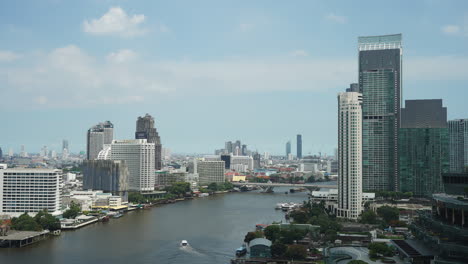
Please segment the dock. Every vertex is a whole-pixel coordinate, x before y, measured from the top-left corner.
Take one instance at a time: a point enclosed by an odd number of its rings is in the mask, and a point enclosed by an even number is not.
[[[19,231],[13,230],[8,232],[9,233],[5,236],[0,236],[0,247],[17,247],[19,248],[30,245],[34,243],[45,239],[49,233],[49,231],[48,230],[42,231],[36,232],[38,231]]]

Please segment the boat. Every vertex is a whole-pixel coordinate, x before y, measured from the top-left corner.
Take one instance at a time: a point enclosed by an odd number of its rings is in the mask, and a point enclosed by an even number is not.
[[[187,240],[182,240],[180,244],[182,246],[188,246],[188,244]]]
[[[237,249],[236,250],[236,256],[239,257],[245,255],[247,253],[247,249],[245,245],[245,244],[243,245]]]
[[[124,215],[120,213],[116,213],[118,214],[113,215],[113,218],[119,218],[123,216]]]

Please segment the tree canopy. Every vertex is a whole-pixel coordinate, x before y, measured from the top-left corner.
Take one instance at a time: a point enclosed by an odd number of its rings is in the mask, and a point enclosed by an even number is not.
[[[397,221],[399,218],[399,212],[398,208],[389,206],[382,206],[377,209],[377,214],[381,217],[382,217],[384,221],[388,224],[392,221]]]
[[[64,218],[73,219],[77,216],[78,216],[81,211],[81,207],[80,205],[75,203],[72,201],[70,204],[70,208],[63,213],[63,216]]]

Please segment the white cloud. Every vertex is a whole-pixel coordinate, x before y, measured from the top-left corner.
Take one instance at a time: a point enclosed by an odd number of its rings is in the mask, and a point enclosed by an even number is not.
[[[442,28],[442,32],[446,34],[452,35],[457,34],[460,32],[460,27],[457,25],[447,25],[443,27]]]
[[[114,63],[123,63],[132,61],[136,59],[138,54],[133,51],[128,49],[123,49],[116,52],[111,52],[107,57],[108,61]]]
[[[295,50],[290,53],[291,56],[296,57],[305,57],[309,56],[309,53],[307,51],[303,50],[298,49],[300,50]]]
[[[327,20],[336,23],[343,24],[347,23],[347,17],[338,15],[333,13],[330,13],[325,16],[326,21]]]
[[[69,45],[35,57],[24,57],[24,63],[11,67],[0,67],[0,87],[2,87],[2,96],[10,98],[0,107],[9,107],[21,102],[31,102],[31,106],[60,108],[123,104],[139,104],[164,100],[165,96],[198,96],[204,94],[220,95],[225,94],[270,92],[277,91],[310,91],[321,92],[340,89],[356,78],[357,67],[356,58],[320,58],[309,56],[300,60],[284,57],[257,59],[224,59],[208,61],[144,61],[142,57],[135,62],[136,52],[129,50],[115,51],[104,57],[93,57],[75,45]],[[446,57],[413,57],[405,59],[404,76],[405,80],[461,80],[468,81],[468,57],[444,56]]]
[[[16,53],[11,51],[1,50],[0,51],[0,62],[8,62],[13,61],[20,58],[22,56]]]
[[[145,20],[145,16],[141,14],[129,16],[122,8],[118,7],[111,7],[108,12],[98,19],[86,20],[83,23],[83,30],[88,33],[96,35],[114,35],[124,37],[130,37],[139,36],[143,35],[148,32],[146,29],[141,27],[141,25]]]
[[[254,28],[254,24],[248,23],[241,23],[239,26],[239,30],[242,32],[248,32],[253,30]]]

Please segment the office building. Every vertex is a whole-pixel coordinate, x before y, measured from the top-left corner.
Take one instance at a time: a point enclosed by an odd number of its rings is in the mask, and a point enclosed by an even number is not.
[[[225,169],[229,169],[231,164],[231,155],[228,155],[224,154],[220,156],[220,159],[225,162]]]
[[[454,120],[451,120],[448,122],[449,134],[450,172],[454,172],[459,173],[463,172],[468,165],[468,119],[458,119]]]
[[[261,162],[260,164],[261,159],[261,155],[257,152],[255,154],[254,152],[253,159],[253,169],[260,169],[261,167]]]
[[[298,159],[302,159],[302,136],[303,135],[299,134],[297,136],[297,157]]]
[[[198,173],[199,185],[207,185],[214,182],[217,183],[224,183],[225,181],[224,171],[225,165],[224,161],[196,161],[196,172]]]
[[[128,168],[128,191],[153,191],[156,183],[155,168],[155,143],[148,143],[146,139],[136,139],[134,140],[113,140],[112,144],[103,149],[97,157],[101,159],[107,159],[119,161],[125,161]]]
[[[227,141],[225,144],[225,149],[227,154],[233,153],[233,145],[231,141]]]
[[[155,123],[154,119],[151,115],[147,114],[143,117],[138,117],[136,124],[136,128],[135,139],[147,139],[147,143],[153,143],[155,146],[155,170],[162,170],[162,149],[161,140],[159,135],[155,127]]]
[[[0,148],[0,160],[4,159],[3,158],[3,152],[1,146]]]
[[[89,129],[87,133],[87,159],[92,160],[96,159],[99,153],[103,148],[105,144],[111,144],[113,139],[113,124],[109,121],[105,121],[94,126]]]
[[[406,100],[406,107],[401,109],[401,127],[399,133],[399,141],[400,191],[405,192],[411,192],[417,196],[423,196],[430,197],[434,193],[443,192],[442,173],[448,172],[449,166],[448,132],[447,123],[447,109],[443,107],[441,98],[434,100]]]
[[[126,161],[122,160],[108,160],[103,159],[99,160],[86,160],[82,162],[83,185],[84,190],[92,189],[93,190],[101,190],[112,193],[116,195],[125,196],[125,193],[128,189],[128,183],[129,173]]]
[[[359,37],[359,91],[363,97],[362,111],[363,115],[363,138],[362,142],[363,174],[363,190],[377,190],[394,191],[399,189],[398,164],[398,133],[400,125],[401,91],[402,69],[402,34],[394,35]]]
[[[69,141],[64,139],[62,143],[62,150],[65,150],[63,149],[69,150]]]
[[[338,160],[339,164],[338,181],[338,203],[337,216],[352,219],[357,219],[361,213],[362,209],[362,94],[354,92],[338,93]]]
[[[351,83],[349,88],[346,89],[346,92],[359,92],[359,84],[357,83]]]
[[[59,213],[61,202],[61,187],[62,171],[55,169],[8,168],[0,170],[0,214],[7,214],[11,216],[19,216],[25,212],[32,213],[36,213],[46,208],[49,213]]]
[[[290,154],[291,154],[291,143],[289,140],[286,144],[286,159],[288,159]]]
[[[241,154],[242,156],[246,156],[247,154],[247,145],[245,144],[242,145]]]
[[[235,171],[245,172],[248,170],[253,170],[254,166],[254,162],[252,157],[248,156],[232,156],[231,158],[230,165],[230,169],[237,170]],[[240,167],[236,165],[241,165],[244,167]]]

